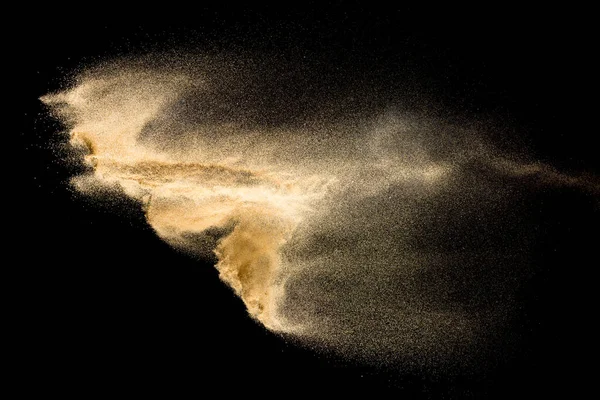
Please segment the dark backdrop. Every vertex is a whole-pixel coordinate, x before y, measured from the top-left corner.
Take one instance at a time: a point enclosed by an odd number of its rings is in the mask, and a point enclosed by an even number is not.
[[[527,21],[453,26],[430,31],[403,29],[412,13],[342,5],[319,11],[206,9],[195,11],[195,23],[177,24],[92,22],[65,16],[22,25],[15,38],[18,93],[17,127],[8,133],[17,139],[18,162],[7,173],[17,170],[17,208],[11,219],[18,221],[10,251],[16,255],[7,265],[18,272],[8,306],[15,313],[18,338],[11,346],[19,353],[13,368],[23,380],[22,389],[86,395],[101,391],[110,393],[166,390],[167,394],[185,388],[209,395],[207,389],[221,389],[222,393],[289,396],[301,391],[374,394],[389,391],[415,398],[504,398],[516,395],[544,396],[558,391],[570,394],[588,382],[583,360],[591,357],[593,272],[595,253],[597,207],[592,211],[589,199],[569,191],[544,200],[539,209],[544,235],[536,256],[537,272],[519,293],[521,309],[514,326],[522,338],[517,355],[484,372],[460,375],[404,373],[397,370],[368,367],[316,353],[271,335],[247,317],[243,305],[219,280],[213,266],[172,250],[149,229],[138,206],[126,201],[92,201],[72,192],[65,183],[81,166],[61,162],[59,124],[47,117],[38,97],[64,86],[66,77],[87,64],[123,54],[179,48],[214,52],[236,50],[312,55],[324,63],[338,62],[367,71],[374,62],[382,72],[392,72],[400,61],[417,71],[420,84],[427,87],[449,114],[468,114],[503,121],[518,130],[538,158],[565,170],[599,172],[592,132],[583,124],[586,107],[581,92],[588,86],[590,50],[586,29],[566,27],[556,23]]]

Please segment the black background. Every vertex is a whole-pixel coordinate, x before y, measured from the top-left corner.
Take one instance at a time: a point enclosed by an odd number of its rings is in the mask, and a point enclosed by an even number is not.
[[[403,28],[413,15],[407,11],[340,4],[320,10],[279,10],[201,9],[194,12],[194,23],[177,24],[93,22],[65,15],[23,25],[15,51],[19,79],[17,129],[9,133],[17,138],[22,161],[18,162],[16,233],[11,268],[18,272],[9,308],[16,311],[15,371],[24,379],[20,389],[72,394],[162,392],[170,394],[183,389],[199,394],[210,392],[286,396],[306,391],[310,393],[396,393],[412,398],[505,398],[518,395],[540,397],[558,392],[572,395],[590,382],[584,359],[591,357],[593,272],[597,237],[592,195],[565,190],[551,196],[540,195],[539,220],[543,235],[536,256],[536,273],[518,294],[522,307],[513,324],[521,339],[518,354],[490,369],[458,374],[447,371],[404,373],[398,370],[363,366],[311,351],[270,334],[247,317],[243,305],[219,279],[213,266],[175,251],[153,234],[136,203],[88,200],[68,188],[68,178],[82,167],[61,162],[59,124],[48,117],[38,98],[67,84],[66,77],[88,64],[124,54],[178,48],[214,52],[237,50],[309,55],[327,63],[339,62],[370,74],[393,72],[399,62],[418,72],[416,79],[450,113],[503,121],[518,131],[536,157],[566,171],[599,172],[592,133],[583,123],[587,100],[581,95],[589,84],[590,38],[584,26],[573,27],[554,22],[561,13],[529,16],[513,20],[510,12],[494,23],[490,12],[476,25],[452,24],[447,28],[411,30]]]

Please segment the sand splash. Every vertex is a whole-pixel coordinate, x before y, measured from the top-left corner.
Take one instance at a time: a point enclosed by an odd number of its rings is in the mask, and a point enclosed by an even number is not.
[[[268,328],[366,356],[387,357],[416,353],[454,355],[502,325],[512,306],[512,296],[520,276],[526,274],[531,238],[521,219],[526,209],[518,187],[533,176],[551,184],[598,189],[592,179],[564,175],[545,165],[496,152],[481,132],[387,110],[345,119],[343,115],[332,122],[316,116],[286,120],[286,110],[293,105],[272,100],[280,91],[265,89],[264,81],[277,82],[277,74],[246,74],[243,68],[215,74],[216,66],[164,68],[138,63],[119,62],[82,74],[70,89],[41,98],[66,125],[72,146],[90,167],[90,172],[73,178],[74,186],[93,196],[98,186],[115,189],[139,201],[157,235],[172,245],[202,254],[214,251],[220,276],[244,302],[251,316]],[[221,236],[215,249],[200,248],[193,238],[215,229]],[[295,85],[306,84],[300,76]]]

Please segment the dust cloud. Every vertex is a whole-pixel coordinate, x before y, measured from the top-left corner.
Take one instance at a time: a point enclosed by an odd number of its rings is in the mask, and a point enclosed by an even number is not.
[[[535,236],[523,187],[533,183],[570,186],[596,191],[598,187],[591,178],[568,176],[534,160],[497,151],[481,130],[454,125],[422,114],[368,106],[330,107],[344,94],[327,92],[327,84],[313,85],[311,73],[283,74],[280,69],[238,62],[226,63],[205,58],[165,65],[146,61],[121,60],[85,71],[65,91],[46,95],[41,99],[66,126],[74,157],[82,158],[90,172],[72,178],[73,186],[94,197],[100,187],[122,193],[138,201],[155,233],[173,246],[204,255],[214,252],[220,277],[242,299],[252,317],[268,329],[320,346],[363,358],[390,359],[415,355],[431,359],[466,355],[501,328],[510,315],[519,281],[530,273],[529,254]],[[205,247],[196,239],[207,232],[219,232],[216,248]],[[297,98],[303,87],[313,95],[308,99]],[[354,86],[352,97],[361,97],[361,86]]]

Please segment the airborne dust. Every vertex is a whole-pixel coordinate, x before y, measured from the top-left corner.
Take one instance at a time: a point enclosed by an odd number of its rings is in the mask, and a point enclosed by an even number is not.
[[[241,62],[229,63],[203,58],[167,66],[147,61],[120,60],[82,73],[67,90],[41,98],[67,128],[74,157],[83,157],[90,171],[71,180],[77,189],[94,197],[109,190],[137,199],[156,234],[174,246],[203,256],[215,252],[220,277],[243,301],[252,317],[270,330],[361,358],[390,359],[427,354],[424,358],[437,359],[476,352],[478,346],[501,331],[514,305],[513,297],[522,279],[530,273],[530,252],[534,236],[523,186],[568,186],[580,190],[599,190],[591,178],[570,176],[520,154],[497,150],[480,128],[458,126],[423,113],[368,106],[368,102],[334,108],[325,84],[312,82],[312,74],[282,72],[282,68]],[[220,232],[216,248],[202,246],[198,239],[209,232]],[[308,99],[298,98],[288,92],[289,86],[306,88]],[[374,95],[359,85],[345,99]]]

